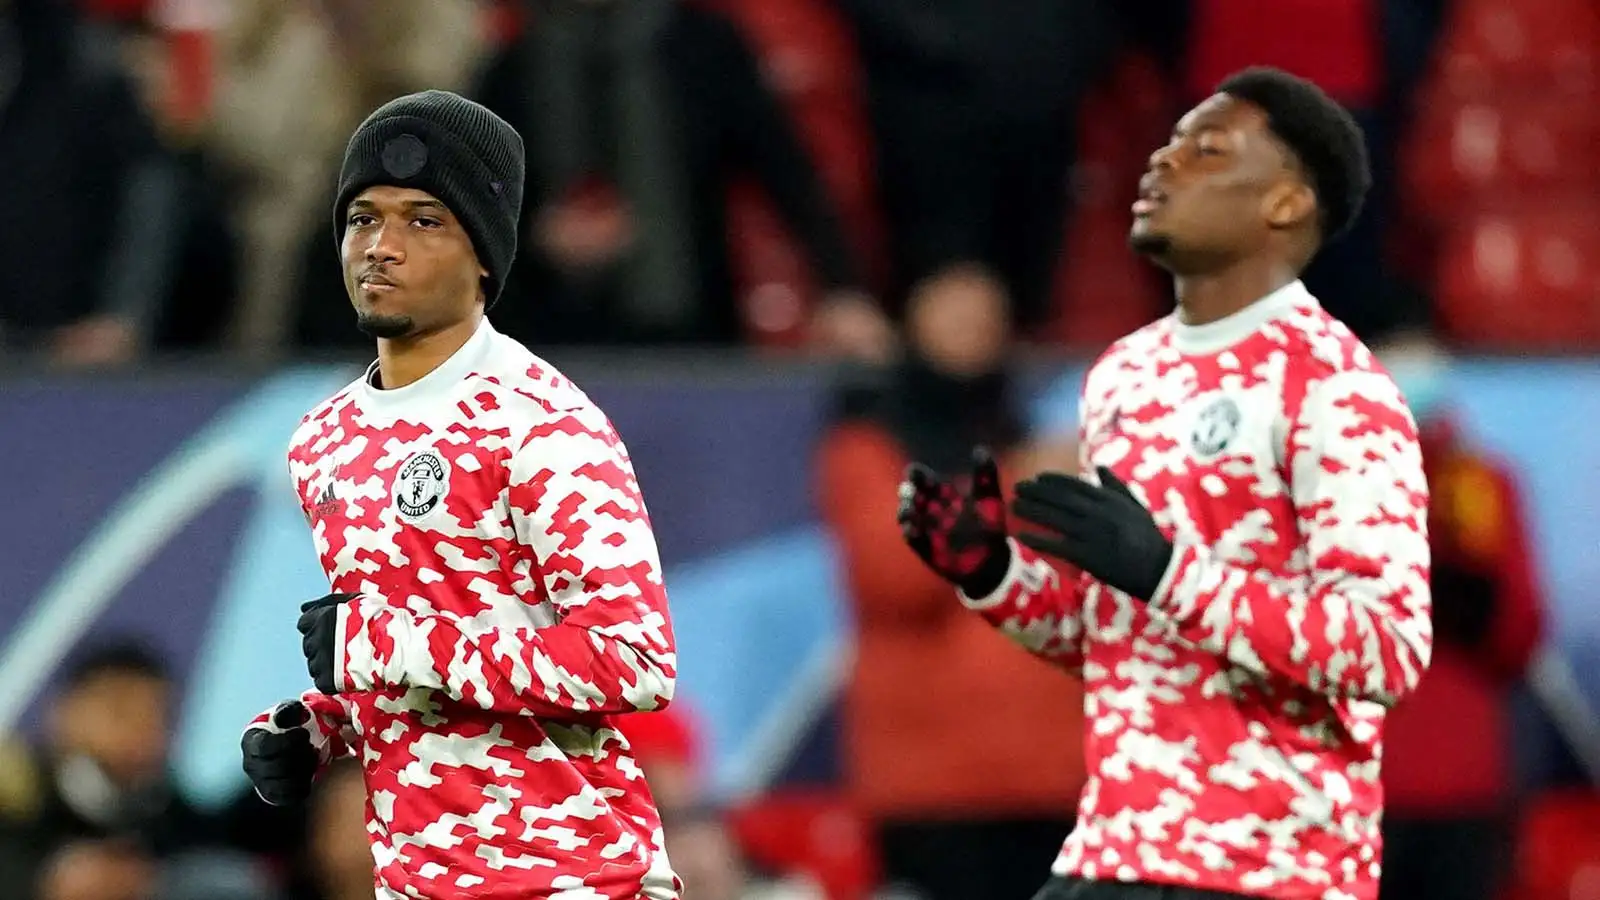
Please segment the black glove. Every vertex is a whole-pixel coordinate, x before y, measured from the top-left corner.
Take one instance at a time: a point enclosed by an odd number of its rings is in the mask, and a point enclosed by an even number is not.
[[[1008,544],[1005,511],[997,465],[987,450],[979,447],[973,453],[971,486],[964,490],[918,463],[908,467],[900,489],[900,500],[897,518],[906,542],[931,570],[960,588],[970,597],[985,597],[999,586],[1010,563],[1011,552]]]
[[[317,689],[323,693],[331,695],[336,693],[335,670],[341,648],[335,647],[337,632],[337,617],[344,602],[354,599],[359,595],[346,593],[331,593],[321,598],[303,603],[297,627],[302,635],[302,647],[309,673]]]
[[[313,745],[309,728],[311,714],[304,704],[297,700],[282,703],[274,710],[269,722],[249,727],[241,739],[244,770],[257,793],[267,803],[276,807],[303,803],[309,795],[320,763],[319,752]]]
[[[1098,467],[1100,486],[1058,473],[1046,473],[1018,485],[1012,511],[1018,517],[1047,531],[1043,534],[1020,533],[1017,540],[1036,551],[1064,559],[1105,584],[1138,599],[1149,600],[1158,588],[1173,555],[1173,545],[1165,538],[1149,512],[1108,468]]]

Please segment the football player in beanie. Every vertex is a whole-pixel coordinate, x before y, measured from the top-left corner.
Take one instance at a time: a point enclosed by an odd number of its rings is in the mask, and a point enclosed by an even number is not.
[[[277,806],[302,802],[320,770],[336,757],[355,753],[364,767],[378,897],[625,900],[678,898],[681,887],[664,853],[655,803],[616,721],[621,714],[662,709],[672,698],[676,672],[675,645],[655,540],[627,450],[606,415],[554,367],[495,330],[486,317],[515,254],[524,176],[524,146],[517,132],[485,108],[453,93],[429,91],[399,98],[374,111],[349,141],[333,210],[345,281],[359,327],[377,340],[377,359],[360,378],[308,413],[291,441],[288,467],[332,592],[298,606],[298,627],[313,689],[250,722],[242,740],[245,769],[261,798]]]

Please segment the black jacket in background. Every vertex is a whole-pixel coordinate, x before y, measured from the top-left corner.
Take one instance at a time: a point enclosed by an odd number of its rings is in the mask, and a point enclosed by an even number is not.
[[[155,147],[156,140],[124,75],[107,60],[90,59],[83,51],[76,21],[67,5],[49,0],[15,0],[0,6],[0,193],[7,205],[7,221],[0,229],[0,326],[23,331],[61,326],[94,312],[102,296],[101,284],[125,186],[132,164]]]
[[[954,377],[913,356],[892,367],[860,370],[845,375],[835,393],[831,419],[836,423],[865,420],[879,424],[894,437],[908,457],[946,475],[964,475],[970,471],[972,449],[979,444],[1000,455],[1025,441],[1026,427],[1011,374],[1006,369],[971,378]]]
[[[698,293],[697,316],[676,334],[640,335],[602,309],[572,317],[549,300],[559,281],[527,240],[528,226],[544,201],[561,194],[565,186],[529,183],[524,204],[523,241],[503,298],[490,316],[503,331],[529,343],[739,343],[743,334],[730,255],[727,214],[728,191],[736,176],[749,175],[772,201],[782,220],[813,265],[822,289],[862,287],[864,278],[855,249],[850,245],[837,211],[792,117],[765,80],[757,52],[737,25],[720,14],[687,0],[675,4],[658,46],[664,88],[677,138]],[[507,49],[486,73],[477,98],[527,135],[539,127],[539,111],[534,106],[528,45],[525,40]],[[341,328],[353,335],[348,309],[344,308]],[[331,268],[323,278],[328,286],[339,286]]]

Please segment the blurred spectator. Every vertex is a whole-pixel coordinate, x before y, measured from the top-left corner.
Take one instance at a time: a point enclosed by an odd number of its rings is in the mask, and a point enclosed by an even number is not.
[[[530,173],[525,248],[509,289],[520,298],[496,311],[506,330],[543,343],[737,343],[744,333],[731,270],[726,209],[728,188],[734,176],[748,171],[768,194],[808,254],[826,294],[826,336],[863,355],[887,356],[894,332],[864,287],[858,260],[795,126],[768,83],[752,48],[736,24],[700,2],[551,0],[540,4],[532,28],[504,54],[485,82],[482,100],[519,127],[528,142]]]
[[[375,890],[375,864],[365,823],[366,790],[360,766],[354,758],[345,758],[332,763],[317,782],[308,809],[308,827],[290,893],[290,900],[370,900]]]
[[[0,4],[0,191],[28,213],[26,226],[0,230],[0,343],[42,348],[62,364],[99,365],[128,361],[140,350],[162,298],[157,274],[165,258],[148,254],[154,245],[147,231],[165,223],[160,197],[147,180],[147,163],[159,149],[114,53],[60,0],[3,0]]]
[[[669,709],[628,715],[621,719],[619,727],[626,736],[635,759],[645,773],[658,808],[683,809],[699,805],[704,797],[702,750],[700,730],[690,706],[679,698]]]
[[[1014,315],[1027,326],[1040,324],[1048,308],[1067,210],[1068,178],[1076,149],[1075,120],[1082,97],[1109,65],[1120,42],[1116,6],[1111,0],[1011,0],[1000,14],[989,0],[842,0],[854,23],[867,80],[868,108],[878,143],[877,175],[885,208],[898,295],[928,276],[956,264],[981,263],[997,272],[1014,301]]]
[[[857,805],[876,825],[886,877],[929,898],[1028,897],[1040,886],[1072,825],[1082,778],[1082,685],[1026,653],[960,606],[949,586],[926,570],[903,544],[895,526],[896,491],[906,464],[915,459],[943,472],[966,472],[974,444],[992,447],[1008,480],[1025,477],[1042,467],[1071,470],[1070,458],[1031,457],[1007,364],[1012,348],[1004,288],[983,269],[962,268],[934,277],[914,290],[908,309],[909,357],[877,384],[848,386],[819,453],[818,491],[822,514],[839,545],[856,619],[856,658],[845,707],[848,778]]]
[[[1435,645],[1430,667],[1415,693],[1391,713],[1385,728],[1384,773],[1385,791],[1383,897],[1487,900],[1498,897],[1509,872],[1514,808],[1511,719],[1512,689],[1522,680],[1540,637],[1543,605],[1515,479],[1504,464],[1469,445],[1451,422],[1444,387],[1449,357],[1427,340],[1409,339],[1392,344],[1382,355],[1421,423],[1425,466],[1431,491],[1430,527]]]
[[[92,0],[88,4],[103,24],[104,41],[134,85],[141,110],[153,125],[159,142],[132,173],[130,197],[139,224],[127,226],[120,255],[140,262],[135,266],[123,266],[118,281],[123,291],[151,296],[153,307],[141,338],[159,349],[189,349],[217,342],[238,297],[238,246],[226,210],[229,202],[218,174],[202,143],[203,111],[191,109],[175,99],[183,47],[156,18],[155,0]]]
[[[337,268],[331,217],[332,189],[346,140],[367,111],[399,95],[428,88],[463,90],[475,76],[483,46],[479,4],[471,0],[234,0],[229,23],[219,37],[217,97],[209,144],[239,181],[233,211],[244,254],[239,306],[229,329],[234,349],[254,355],[278,353],[293,335],[297,320],[312,343],[335,343],[356,332]],[[311,272],[313,286],[308,291],[301,276],[307,257],[331,262]]]
[[[700,807],[672,810],[663,807],[663,824],[668,856],[685,886],[685,896],[700,900],[827,900],[826,895],[808,880],[797,877],[774,879],[760,877],[753,873],[743,857],[722,815],[714,809]]]
[[[204,854],[214,835],[207,819],[184,800],[167,773],[172,687],[163,663],[149,651],[134,644],[118,644],[92,650],[70,667],[47,713],[46,741],[38,753],[13,748],[0,816],[0,881],[18,891],[7,895],[56,900],[177,900],[203,888],[211,900],[239,900],[261,896],[261,880],[248,864],[217,853]]]
[[[626,736],[635,759],[649,781],[651,792],[662,815],[667,854],[686,887],[686,896],[702,900],[826,900],[805,877],[769,879],[752,870],[721,812],[708,805],[702,780],[701,739],[696,717],[680,697],[666,710],[622,716],[617,726]]]

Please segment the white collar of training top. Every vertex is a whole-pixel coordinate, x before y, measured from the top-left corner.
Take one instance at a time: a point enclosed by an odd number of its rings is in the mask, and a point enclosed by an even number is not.
[[[485,316],[471,337],[453,354],[433,370],[416,381],[398,388],[384,389],[373,386],[377,376],[378,361],[374,360],[359,383],[363,401],[374,406],[394,405],[432,396],[451,387],[465,377],[480,363],[496,332]]]
[[[1317,301],[1300,280],[1296,280],[1238,311],[1221,319],[1201,325],[1184,324],[1174,312],[1172,331],[1174,346],[1182,352],[1192,354],[1206,354],[1215,353],[1237,344],[1256,332],[1264,325],[1297,307],[1317,305]]]

